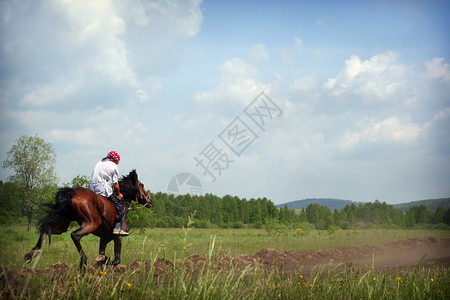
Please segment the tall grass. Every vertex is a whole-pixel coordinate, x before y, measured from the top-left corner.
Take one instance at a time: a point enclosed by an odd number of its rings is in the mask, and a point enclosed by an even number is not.
[[[170,274],[170,278],[158,282],[155,278],[155,270],[151,268],[147,274],[143,269],[130,273],[116,273],[108,269],[94,274],[80,275],[75,268],[66,276],[55,276],[44,274],[33,277],[30,287],[24,294],[24,299],[178,299],[450,299],[450,274],[449,269],[437,268],[431,269],[419,268],[409,271],[378,273],[369,268],[366,272],[359,272],[349,269],[337,272],[320,270],[312,274],[303,276],[301,268],[295,276],[284,276],[272,271],[267,272],[258,267],[248,268],[241,272],[234,269],[218,271],[207,270],[200,276],[196,276],[183,272],[177,272],[174,268]],[[0,284],[0,298],[4,299],[16,297],[20,291],[20,286],[11,290]]]
[[[46,245],[37,267],[38,272],[32,276],[27,289],[23,289],[25,277],[30,273],[23,262],[23,255],[36,243],[38,236],[36,232],[27,232],[21,227],[8,227],[0,230],[0,264],[5,265],[0,270],[0,299],[18,299],[23,291],[24,299],[185,299],[368,299],[450,299],[450,270],[437,267],[432,268],[419,266],[410,270],[383,272],[375,272],[373,266],[368,266],[366,271],[356,270],[349,266],[341,266],[332,270],[320,269],[311,274],[302,273],[302,269],[288,276],[258,266],[240,270],[235,268],[219,269],[211,264],[211,257],[220,253],[235,257],[240,254],[252,255],[264,248],[273,248],[279,251],[290,251],[303,252],[313,249],[329,250],[333,248],[362,246],[366,244],[382,244],[403,239],[428,237],[445,238],[450,236],[450,232],[433,230],[374,230],[329,232],[313,231],[304,236],[295,235],[294,231],[270,236],[264,230],[186,229],[150,229],[134,231],[129,237],[123,239],[122,263],[130,265],[136,261],[151,261],[150,267],[143,262],[138,268],[122,271],[108,267],[88,272],[83,277],[78,271],[79,256],[68,234],[53,237],[51,246]],[[162,278],[160,270],[154,270],[153,262],[165,258],[175,262],[193,254],[201,254],[209,259],[203,272],[188,272],[175,266],[168,265]],[[82,243],[91,265],[98,250],[98,238],[92,235],[82,238]],[[46,273],[38,271],[60,262],[68,263],[68,270]],[[107,255],[112,256],[112,244],[107,250]],[[19,274],[5,271],[18,270]]]
[[[442,230],[348,230],[331,233],[324,231],[312,231],[306,236],[296,236],[294,230],[280,234],[268,235],[266,231],[261,229],[141,229],[133,231],[131,235],[123,239],[122,256],[122,263],[128,265],[137,260],[146,259],[153,254],[158,253],[159,257],[171,259],[175,257],[181,259],[194,254],[208,255],[210,236],[216,236],[214,250],[216,254],[223,253],[232,257],[242,254],[253,255],[265,248],[272,248],[278,251],[284,251],[305,252],[311,250],[325,250],[348,247],[359,247],[369,244],[378,245],[405,239],[414,238],[434,237],[438,239],[450,237],[450,231]],[[21,269],[24,265],[23,256],[37,243],[38,235],[37,231],[26,232],[26,226],[8,226],[0,229],[0,263],[14,269]],[[44,252],[37,266],[38,270],[59,262],[74,264],[79,263],[79,256],[68,232],[60,235],[53,235],[51,246],[45,243]],[[92,263],[98,252],[99,237],[89,235],[80,240],[83,248],[88,257],[88,263]],[[106,256],[113,256],[113,242],[107,246]]]

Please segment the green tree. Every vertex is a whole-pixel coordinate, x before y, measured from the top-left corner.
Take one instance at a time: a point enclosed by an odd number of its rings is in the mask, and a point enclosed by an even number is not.
[[[22,202],[22,212],[28,219],[28,231],[31,230],[32,219],[36,212],[38,207],[38,203],[44,199],[43,195],[49,193],[55,189],[48,189],[49,186],[56,186],[57,178],[54,170],[54,166],[56,162],[56,154],[51,144],[46,142],[37,136],[26,136],[24,135],[17,140],[7,153],[7,157],[3,163],[3,168],[8,168],[13,170],[15,174],[10,176],[9,180],[18,184],[23,193]]]
[[[20,217],[21,210],[20,199],[21,192],[16,183],[10,182],[3,183],[3,181],[0,181],[0,224],[6,223],[10,223],[14,219]]]
[[[443,223],[448,224],[446,225],[450,225],[450,208],[448,209],[447,209],[443,216]]]
[[[72,187],[70,188],[81,187],[88,188],[89,181],[89,177],[86,175],[77,175],[77,176],[73,178],[71,182],[69,183],[64,184],[65,187]]]
[[[434,224],[443,223],[443,218],[446,212],[443,206],[439,206],[434,213],[431,218],[431,223]]]
[[[140,207],[141,208],[135,208],[130,210],[127,215],[127,223],[130,227],[143,228],[155,228],[157,223],[156,217],[154,212],[153,210]]]

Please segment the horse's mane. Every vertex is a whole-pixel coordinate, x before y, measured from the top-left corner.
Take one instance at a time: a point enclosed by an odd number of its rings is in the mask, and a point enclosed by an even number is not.
[[[123,195],[125,200],[129,202],[131,202],[131,200],[135,199],[137,194],[139,193],[139,183],[138,176],[135,169],[134,169],[126,176],[122,176],[122,177],[119,181],[120,191]]]

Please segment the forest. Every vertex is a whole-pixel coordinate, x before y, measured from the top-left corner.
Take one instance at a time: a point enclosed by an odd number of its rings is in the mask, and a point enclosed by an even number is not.
[[[133,207],[127,214],[128,225],[133,228],[177,228],[186,227],[189,221],[193,227],[200,228],[265,228],[269,230],[278,230],[282,228],[312,228],[324,230],[375,228],[438,228],[447,229],[450,222],[450,210],[439,207],[434,211],[428,210],[424,205],[414,206],[405,212],[386,203],[377,200],[359,205],[351,204],[340,210],[331,210],[327,207],[312,203],[302,210],[277,207],[271,200],[264,197],[247,199],[229,195],[221,197],[212,194],[196,195],[187,194],[178,196],[161,192],[152,194],[154,205],[152,209]],[[0,182],[0,223],[16,223],[29,215],[20,201],[24,194],[19,186],[13,182]],[[46,212],[43,203],[52,202],[57,190],[57,186],[48,186],[41,190],[40,196],[33,206],[33,224]],[[76,185],[83,182],[79,177],[75,177],[73,182],[64,186]]]
[[[195,227],[200,228],[218,227],[223,228],[277,228],[289,227],[295,229],[301,227],[312,227],[323,230],[330,229],[373,228],[379,227],[388,228],[413,228],[418,226],[427,227],[446,228],[450,222],[450,209],[446,210],[442,207],[438,207],[435,211],[430,211],[423,205],[413,207],[405,213],[394,207],[378,200],[360,205],[348,205],[342,210],[331,210],[327,207],[316,204],[310,204],[306,209],[298,210],[286,208],[277,208],[273,202],[267,198],[247,199],[229,195],[222,197],[210,194],[192,196],[188,194],[176,196],[160,192],[153,195],[154,207],[151,211],[142,209],[129,212],[128,217],[129,223],[138,227],[183,227],[191,216]]]

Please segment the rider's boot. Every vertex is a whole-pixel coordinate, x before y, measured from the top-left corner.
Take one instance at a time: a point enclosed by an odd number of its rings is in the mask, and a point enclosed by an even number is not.
[[[124,236],[128,236],[129,234],[129,233],[121,229],[121,223],[116,223],[114,230],[113,229],[113,234],[115,235]]]

